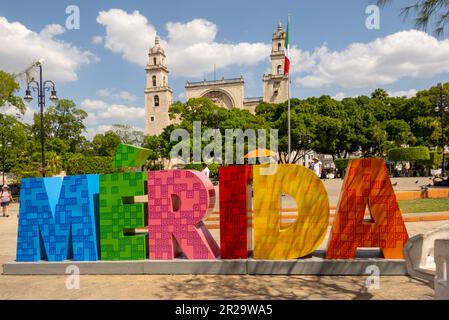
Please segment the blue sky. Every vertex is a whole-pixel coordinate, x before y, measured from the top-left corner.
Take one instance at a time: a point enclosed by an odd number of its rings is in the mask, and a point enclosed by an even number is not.
[[[176,1],[172,0],[158,1],[18,1],[0,3],[0,39],[4,47],[0,51],[0,69],[17,73],[35,59],[45,56],[44,74],[56,81],[59,97],[72,99],[89,112],[89,136],[105,130],[110,124],[124,122],[142,129],[143,92],[145,81],[144,63],[147,51],[157,33],[167,47],[168,61],[171,72],[169,82],[174,91],[174,99],[182,99],[186,80],[213,79],[213,63],[217,64],[217,78],[245,76],[245,96],[262,96],[262,75],[270,66],[267,49],[271,42],[271,36],[279,20],[285,25],[288,13],[292,15],[291,44],[295,46],[293,51],[292,96],[302,98],[327,94],[337,98],[369,93],[380,86],[395,94],[411,94],[441,81],[447,81],[449,70],[449,40],[435,38],[422,32],[412,31],[412,21],[404,21],[398,15],[398,8],[406,1],[393,1],[395,5],[381,10],[379,31],[365,28],[366,8],[372,2],[360,0],[235,1]],[[67,5],[77,5],[80,10],[80,30],[68,30],[64,27],[67,16],[65,12]],[[29,118],[36,101],[30,104]],[[143,27],[127,29],[127,25]],[[245,48],[241,43],[250,43]]]

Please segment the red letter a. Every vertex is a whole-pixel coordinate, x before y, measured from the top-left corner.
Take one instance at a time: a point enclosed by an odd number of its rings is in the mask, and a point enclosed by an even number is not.
[[[337,207],[335,221],[333,225],[331,237],[326,256],[329,259],[348,259],[355,258],[357,247],[381,247],[385,259],[403,259],[403,248],[408,238],[407,231],[388,174],[384,159],[357,159],[350,162],[344,182],[340,199]],[[373,223],[364,223],[365,208],[369,208]]]

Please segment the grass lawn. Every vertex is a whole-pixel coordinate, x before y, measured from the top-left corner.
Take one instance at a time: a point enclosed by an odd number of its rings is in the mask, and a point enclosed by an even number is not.
[[[423,199],[413,200],[399,201],[399,205],[403,213],[411,213],[434,212],[442,212],[444,211],[449,212],[449,198],[438,198],[434,199]]]

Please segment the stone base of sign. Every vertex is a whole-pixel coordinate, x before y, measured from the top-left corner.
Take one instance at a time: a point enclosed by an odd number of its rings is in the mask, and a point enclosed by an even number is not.
[[[404,248],[404,254],[406,261],[407,270],[410,276],[416,278],[423,280],[433,287],[435,282],[435,277],[436,271],[434,245],[436,240],[441,239],[449,239],[449,223],[446,223],[424,234],[419,234],[409,238]]]
[[[158,261],[95,261],[91,262],[85,261],[81,262],[77,261],[51,262],[44,261],[36,262],[12,262],[3,265],[3,275],[60,275],[73,273],[73,269],[68,266],[78,266],[80,274],[87,275],[139,275],[143,274],[154,275],[246,275],[354,275],[364,276],[373,274],[386,275],[408,275],[404,260],[390,260],[379,258],[376,250],[358,252],[358,258],[349,260],[327,260],[323,258],[324,253],[319,251],[310,256],[295,260],[257,260],[253,259],[243,260],[191,260],[181,259]]]
[[[434,248],[436,268],[436,276],[434,280],[435,299],[440,300],[449,300],[449,276],[448,278],[449,270],[449,239],[436,239],[435,242]]]
[[[321,275],[348,276],[375,275],[390,276],[407,275],[407,272],[404,260],[367,259],[347,260],[321,260],[308,259],[293,261],[289,260],[283,261],[257,260],[248,260],[248,274],[255,275]]]

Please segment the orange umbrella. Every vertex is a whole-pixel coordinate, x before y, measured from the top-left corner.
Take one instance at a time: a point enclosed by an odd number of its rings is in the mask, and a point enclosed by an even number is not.
[[[259,148],[261,149],[256,149],[248,153],[243,157],[246,158],[250,158],[267,157],[277,157],[277,153],[267,149],[263,149]]]

